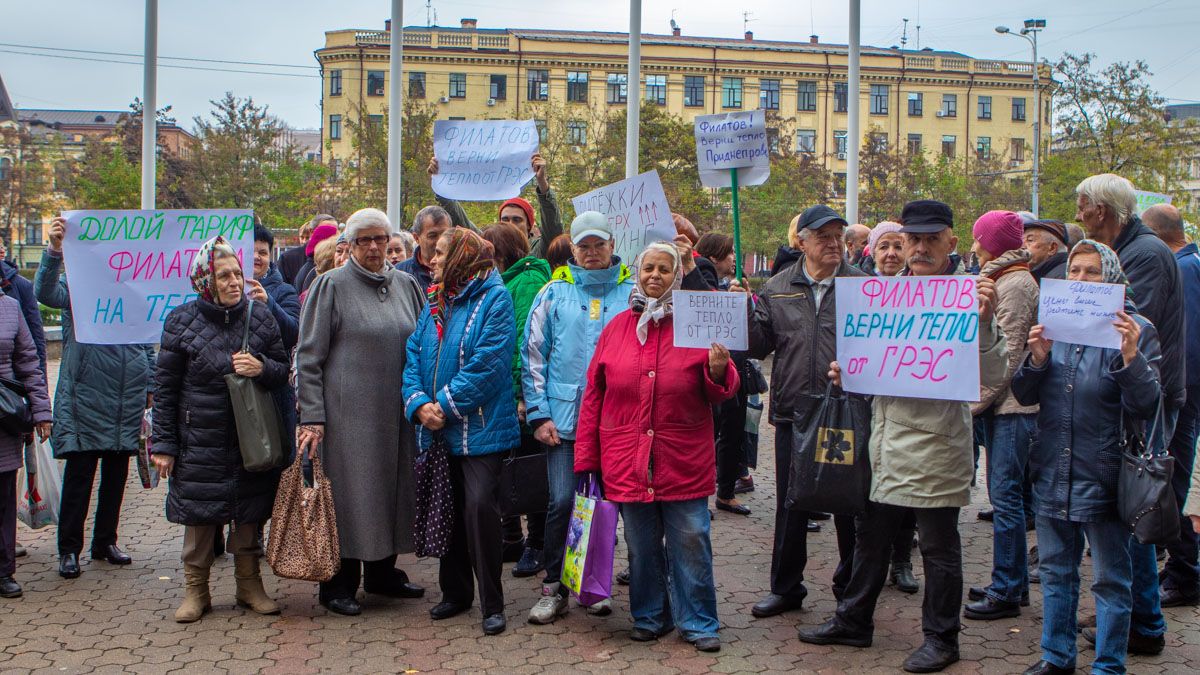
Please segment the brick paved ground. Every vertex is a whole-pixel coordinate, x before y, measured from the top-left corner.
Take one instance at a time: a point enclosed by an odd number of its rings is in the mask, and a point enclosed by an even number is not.
[[[285,607],[281,617],[262,617],[234,607],[231,559],[220,560],[213,571],[214,611],[197,624],[183,626],[170,620],[180,596],[180,529],[162,518],[165,487],[145,492],[131,472],[120,540],[135,564],[122,568],[84,559],[82,578],[68,581],[57,576],[53,529],[18,532],[31,554],[19,561],[17,577],[26,590],[21,600],[0,600],[0,670],[7,672],[252,672],[426,672],[430,671],[699,673],[704,672],[896,672],[905,656],[920,643],[920,598],[885,588],[876,615],[875,646],[866,650],[805,645],[796,640],[796,628],[822,622],[835,608],[828,585],[837,557],[832,529],[810,536],[809,601],[805,611],[765,620],[752,619],[749,608],[766,590],[774,500],[769,431],[762,439],[757,491],[746,500],[755,513],[746,518],[718,512],[713,531],[723,649],[718,655],[700,655],[673,634],[656,644],[631,643],[626,588],[617,588],[615,613],[597,620],[576,608],[552,627],[526,625],[524,616],[537,597],[538,581],[504,576],[510,630],[498,637],[482,637],[477,610],[444,622],[431,623],[426,612],[437,601],[435,561],[404,557],[399,564],[430,591],[420,602],[367,598],[363,615],[352,618],[328,615],[315,601],[315,585],[267,577],[267,590]],[[962,661],[950,670],[954,673],[1017,673],[1038,659],[1041,598],[1035,585],[1032,605],[1021,618],[989,622],[967,622],[962,637]],[[1170,627],[1167,650],[1158,658],[1131,658],[1131,673],[1193,673],[1200,670],[1200,611],[1189,608],[1167,610]],[[967,584],[983,583],[990,568],[990,527],[974,518],[986,497],[978,490],[961,519]],[[1088,665],[1092,651],[1081,651],[1080,667]]]

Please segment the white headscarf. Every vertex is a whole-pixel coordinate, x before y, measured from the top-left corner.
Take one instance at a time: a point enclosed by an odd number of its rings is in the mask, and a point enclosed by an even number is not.
[[[648,337],[648,328],[651,320],[657,322],[673,313],[673,292],[681,288],[682,279],[681,262],[678,251],[673,244],[662,242],[655,242],[647,246],[637,257],[634,268],[635,287],[630,296],[630,305],[633,310],[640,313],[636,330],[640,344],[644,345]],[[651,298],[647,296],[641,284],[640,271],[644,257],[651,253],[666,253],[672,257],[675,274],[673,284],[658,298]]]

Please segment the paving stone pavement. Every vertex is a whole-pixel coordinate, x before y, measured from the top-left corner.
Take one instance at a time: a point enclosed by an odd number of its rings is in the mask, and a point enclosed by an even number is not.
[[[527,625],[524,616],[538,597],[539,581],[504,576],[509,631],[497,637],[482,636],[478,609],[434,624],[426,613],[438,599],[436,561],[403,556],[398,564],[429,590],[425,600],[405,601],[368,597],[360,617],[331,616],[316,603],[315,585],[266,576],[267,591],[283,605],[282,616],[262,617],[234,606],[231,559],[218,560],[213,573],[213,612],[191,626],[173,623],[170,616],[181,597],[181,529],[163,519],[164,485],[153,491],[143,490],[131,470],[121,528],[121,543],[135,561],[124,568],[84,559],[82,577],[68,581],[57,576],[54,528],[32,532],[19,525],[18,537],[30,554],[18,561],[17,577],[26,591],[22,600],[0,600],[0,670],[4,672],[190,673],[429,672],[559,673],[614,672],[666,674],[711,672],[892,673],[920,642],[920,594],[911,596],[886,587],[878,605],[874,646],[868,649],[808,646],[796,640],[796,629],[822,622],[835,609],[829,586],[838,553],[831,523],[810,538],[807,576],[810,594],[804,611],[764,620],[751,618],[750,607],[767,589],[774,505],[772,436],[765,428],[755,475],[758,491],[744,497],[754,513],[746,518],[718,511],[713,524],[713,545],[723,649],[718,655],[700,654],[673,634],[654,644],[630,642],[627,588],[616,586],[614,614],[604,618],[590,617],[579,607],[550,627]],[[1039,586],[1033,586],[1032,606],[1019,618],[987,622],[966,621],[961,640],[962,660],[947,673],[1018,673],[1038,659],[1041,599]],[[1159,658],[1131,657],[1128,664],[1131,674],[1200,672],[1200,611],[1193,607],[1166,610],[1170,628],[1166,650]],[[966,585],[984,584],[990,571],[991,526],[974,518],[987,499],[978,488],[960,518]],[[1093,652],[1081,649],[1079,667],[1087,668]],[[1091,597],[1085,593],[1080,613],[1092,611]],[[918,579],[922,578],[919,553],[914,552]],[[618,566],[626,551],[620,544]]]

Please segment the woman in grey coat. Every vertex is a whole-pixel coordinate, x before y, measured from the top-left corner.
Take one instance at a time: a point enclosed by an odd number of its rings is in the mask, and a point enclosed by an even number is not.
[[[407,575],[394,567],[398,554],[411,552],[415,492],[413,478],[415,431],[403,415],[402,386],[406,343],[425,301],[414,278],[393,268],[385,258],[392,227],[385,214],[377,209],[363,209],[350,216],[344,236],[351,246],[349,262],[321,276],[310,286],[301,317],[297,362],[300,417],[297,448],[306,454],[321,445],[322,461],[332,487],[341,554],[341,569],[333,579],[320,585],[319,601],[334,614],[357,615],[362,611],[356,597],[361,577],[366,593],[405,598],[423,597],[424,589],[409,582]]]
[[[130,458],[138,449],[143,410],[148,407],[155,356],[151,345],[102,345],[76,342],[66,276],[62,271],[62,243],[65,231],[65,219],[55,218],[49,231],[49,247],[43,254],[33,287],[39,303],[62,310],[62,359],[54,405],[54,431],[51,441],[56,459],[65,459],[58,530],[59,574],[68,579],[80,576],[79,556],[82,552],[84,529],[96,472],[100,467],[100,482],[91,546],[91,558],[119,566],[132,561],[117,545],[117,531]]]

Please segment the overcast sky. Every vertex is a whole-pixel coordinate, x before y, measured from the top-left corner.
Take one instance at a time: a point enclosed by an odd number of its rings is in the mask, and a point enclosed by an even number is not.
[[[208,101],[229,92],[252,97],[295,128],[319,127],[320,84],[312,51],[324,45],[324,31],[346,28],[382,29],[391,7],[387,0],[160,0],[159,56],[240,62],[244,64],[162,59],[158,80],[159,106],[170,104],[180,123],[190,129],[192,116],[208,112]],[[899,44],[904,17],[909,19],[909,48],[916,48],[916,24],[920,23],[920,47],[959,51],[978,58],[1029,59],[1031,50],[1024,40],[994,33],[997,23],[1019,28],[1024,18],[1045,18],[1049,25],[1040,39],[1041,56],[1052,59],[1064,51],[1096,53],[1102,63],[1145,59],[1154,73],[1153,85],[1172,102],[1200,102],[1200,0],[1013,0],[997,4],[960,0],[862,0],[862,43],[882,47]],[[137,0],[0,0],[0,74],[18,108],[123,109],[141,92],[140,54],[143,48],[144,2]],[[814,31],[824,42],[845,43],[848,35],[847,3],[824,0],[643,0],[643,32],[668,33],[672,11],[686,36],[740,37],[744,11],[751,12],[749,27],[759,39],[804,40]],[[533,3],[528,0],[433,0],[438,25],[457,26],[461,17],[477,17],[481,28],[519,27],[625,31],[628,27],[628,4],[623,0],[559,0]],[[424,0],[406,0],[405,25],[427,25]],[[214,72],[208,69],[240,70],[256,72]],[[532,12],[513,8],[534,5]]]

